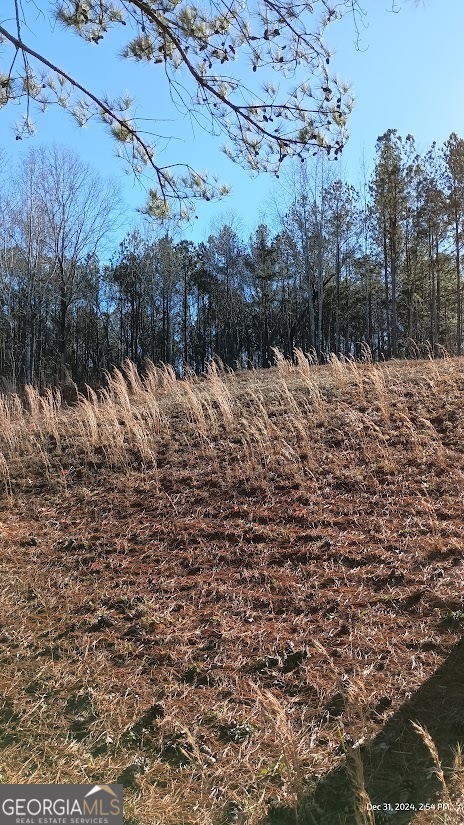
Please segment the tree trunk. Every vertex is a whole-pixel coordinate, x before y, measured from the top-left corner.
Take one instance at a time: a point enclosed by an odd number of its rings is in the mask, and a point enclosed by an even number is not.
[[[460,255],[460,238],[459,221],[457,211],[455,211],[455,249],[456,271],[456,352],[459,357],[461,354],[462,318],[461,307],[461,278]]]

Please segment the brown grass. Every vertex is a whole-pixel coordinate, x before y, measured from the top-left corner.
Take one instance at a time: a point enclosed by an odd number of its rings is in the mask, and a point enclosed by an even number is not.
[[[0,475],[3,491],[0,518],[0,779],[9,782],[124,782],[126,821],[162,825],[248,823],[315,823],[319,825],[461,823],[463,715],[458,642],[464,621],[463,581],[464,360],[363,364],[332,360],[328,367],[316,367],[298,352],[296,367],[279,358],[274,370],[233,375],[212,364],[206,376],[178,382],[170,368],[149,368],[142,379],[130,363],[112,373],[100,397],[90,391],[72,408],[63,407],[58,391],[0,397]]]

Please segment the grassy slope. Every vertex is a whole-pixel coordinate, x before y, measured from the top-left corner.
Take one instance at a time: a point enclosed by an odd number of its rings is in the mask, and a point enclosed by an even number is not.
[[[126,379],[115,372],[103,400],[93,398],[65,411],[52,393],[43,400],[29,390],[27,412],[17,399],[2,399],[0,410],[0,469],[4,493],[0,513],[0,771],[4,782],[124,782],[127,820],[145,824],[303,822],[323,824],[372,822],[366,790],[374,804],[392,804],[393,811],[376,814],[375,822],[457,823],[461,771],[456,749],[464,739],[464,654],[459,643],[464,619],[463,577],[464,361],[351,365],[334,361],[326,368],[312,368],[302,358],[297,368],[282,362],[272,371],[226,377],[213,368],[206,379],[177,382],[169,371],[151,370],[143,383],[129,367]],[[426,733],[412,730],[411,719],[430,731],[445,772],[436,771]],[[440,801],[450,812],[413,810]]]

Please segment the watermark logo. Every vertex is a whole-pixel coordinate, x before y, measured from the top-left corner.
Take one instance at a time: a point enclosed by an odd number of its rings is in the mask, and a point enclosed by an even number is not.
[[[123,825],[123,786],[118,784],[72,785],[30,785],[0,784],[0,825]]]
[[[118,798],[117,794],[110,785],[94,785],[92,789],[86,794],[86,798],[95,794],[101,791],[103,791],[108,794],[116,798]],[[120,787],[119,785],[115,787]]]

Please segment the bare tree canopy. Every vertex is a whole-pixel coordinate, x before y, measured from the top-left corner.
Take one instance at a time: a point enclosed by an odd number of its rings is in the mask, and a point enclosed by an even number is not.
[[[60,0],[43,12],[52,24],[57,21],[66,29],[71,29],[93,48],[114,28],[125,26],[128,36],[122,57],[153,65],[156,83],[167,83],[173,100],[181,111],[190,113],[205,129],[226,136],[225,153],[249,170],[277,172],[286,156],[303,158],[315,150],[325,150],[334,157],[340,152],[346,139],[346,123],[353,104],[348,88],[331,73],[331,54],[323,39],[330,23],[349,13],[357,21],[363,13],[357,0],[303,0],[294,4],[284,0],[208,0],[198,5],[186,0]],[[48,53],[38,53],[27,40],[34,23],[30,4],[9,0],[2,4],[0,23],[0,106],[25,98],[27,110],[18,138],[32,130],[31,110],[56,103],[69,110],[80,126],[96,115],[104,122],[137,172],[148,166],[154,172],[155,184],[151,192],[150,209],[165,215],[172,200],[184,201],[199,197],[209,199],[226,193],[226,189],[185,164],[167,167],[159,164],[159,136],[146,137],[146,119],[143,126],[132,113],[132,101],[126,97],[116,100],[100,97],[67,72],[65,65],[55,65]]]

